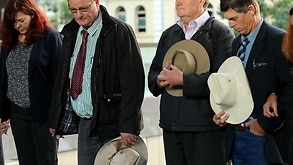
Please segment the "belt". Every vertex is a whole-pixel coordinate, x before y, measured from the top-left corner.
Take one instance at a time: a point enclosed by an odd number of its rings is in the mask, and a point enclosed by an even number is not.
[[[243,123],[235,125],[235,129],[238,131],[243,131],[247,129],[248,127],[245,126],[245,123]]]
[[[235,129],[238,131],[243,131],[247,129],[248,128],[250,128],[246,125],[246,121],[247,122],[254,119],[251,115],[245,122],[235,125]]]

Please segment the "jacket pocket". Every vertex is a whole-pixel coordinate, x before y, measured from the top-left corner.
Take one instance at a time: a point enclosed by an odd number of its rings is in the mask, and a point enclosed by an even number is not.
[[[100,114],[99,116],[101,123],[107,124],[116,123],[119,121],[119,109],[121,97],[121,93],[120,95],[109,97],[108,97],[104,95],[103,104],[103,108],[100,109]]]

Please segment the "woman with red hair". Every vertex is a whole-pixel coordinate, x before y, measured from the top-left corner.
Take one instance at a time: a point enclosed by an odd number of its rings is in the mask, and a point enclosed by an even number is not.
[[[282,48],[284,54],[286,58],[292,62],[293,62],[293,7],[292,7],[289,12],[289,18],[287,28],[286,30],[287,32],[284,38]]]
[[[293,165],[293,101],[292,103],[293,97],[293,84],[291,84],[291,89],[287,99],[289,99],[286,114],[286,122],[284,130],[286,131],[286,136],[282,138],[285,142],[287,149],[286,151],[280,151],[286,153],[285,155],[284,153],[284,161],[289,165]],[[292,7],[289,12],[287,29],[285,30],[287,31],[284,37],[282,45],[282,50],[285,56],[289,61],[293,63],[293,7]],[[291,71],[293,75],[293,67]]]
[[[58,31],[56,31],[45,15],[33,0],[8,0],[5,8],[1,31],[2,43],[0,58],[0,117],[3,122],[10,120],[11,128],[15,143],[18,159],[20,165],[57,165],[57,153],[58,141],[50,135],[48,125],[48,114],[50,107],[52,95],[52,90],[54,83],[59,56],[61,52],[62,37]]]

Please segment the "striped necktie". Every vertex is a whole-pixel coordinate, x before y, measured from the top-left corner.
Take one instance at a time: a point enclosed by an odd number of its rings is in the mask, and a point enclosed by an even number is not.
[[[247,37],[244,37],[242,41],[241,39],[241,45],[238,51],[238,55],[236,55],[240,58],[242,62],[246,59],[245,58],[246,47],[249,43],[250,42]]]
[[[72,77],[71,84],[70,94],[73,99],[75,99],[81,94],[82,88],[83,77],[84,69],[86,54],[86,48],[88,33],[86,30],[83,30],[82,33],[82,43],[78,54],[77,57],[74,68]]]

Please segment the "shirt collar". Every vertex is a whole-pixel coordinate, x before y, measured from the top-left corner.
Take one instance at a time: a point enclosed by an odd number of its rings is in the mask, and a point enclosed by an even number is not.
[[[261,27],[263,23],[263,19],[261,19],[261,20],[254,30],[250,32],[247,36],[248,40],[253,43],[256,38],[256,37],[260,30],[260,26]],[[242,34],[241,38],[243,41],[244,36]]]
[[[207,10],[205,10],[202,15],[197,18],[196,19],[191,21],[189,24],[194,24],[199,27],[203,26],[207,20],[208,20],[210,16]],[[177,24],[181,27],[183,27],[184,23],[182,19],[180,17],[177,21]]]

